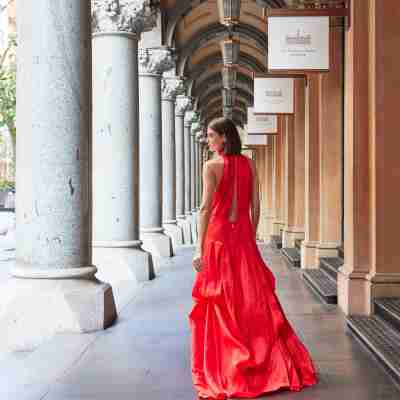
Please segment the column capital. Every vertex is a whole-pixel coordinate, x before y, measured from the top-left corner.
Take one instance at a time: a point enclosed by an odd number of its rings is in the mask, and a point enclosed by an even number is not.
[[[183,117],[185,115],[186,111],[191,110],[193,106],[193,98],[189,96],[182,95],[178,95],[176,98],[176,107],[175,112],[176,110],[176,115],[179,116]]]
[[[165,75],[162,79],[162,99],[165,100],[175,101],[176,96],[184,92],[184,80],[182,77],[176,76],[169,76],[165,77]]]
[[[200,144],[204,143],[203,142],[203,139],[205,139],[203,129],[204,128],[200,128],[202,129],[197,132],[196,133],[196,141]]]
[[[151,48],[139,48],[138,55],[139,70],[139,74],[146,75],[146,74],[157,75],[161,76],[163,72],[168,70],[172,68],[174,64],[174,57],[172,49],[167,47],[155,47]]]
[[[151,6],[150,0],[92,0],[92,31],[94,34],[115,33],[127,33],[135,35],[139,38],[141,33],[152,29],[156,24],[158,9]]]
[[[197,137],[198,132],[199,133],[202,133],[202,127],[200,122],[197,119],[192,123],[191,128],[191,135]]]
[[[186,111],[184,120],[185,126],[189,126],[189,127],[195,122],[198,120],[198,116],[196,111],[195,111],[190,110]]]

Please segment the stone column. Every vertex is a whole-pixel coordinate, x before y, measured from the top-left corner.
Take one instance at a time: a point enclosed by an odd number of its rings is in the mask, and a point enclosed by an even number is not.
[[[97,268],[92,264],[91,237],[92,204],[91,191],[91,78],[90,3],[71,0],[59,2],[19,0],[17,4],[18,21],[18,52],[17,103],[18,121],[16,178],[18,191],[16,198],[16,261],[11,271],[12,277],[3,283],[0,294],[0,351],[10,351],[31,349],[58,332],[85,332],[101,330],[111,325],[117,316],[111,285],[95,279]]]
[[[268,144],[266,147],[266,160],[265,165],[266,187],[266,201],[267,205],[266,212],[266,242],[269,243],[273,230],[273,221],[275,217],[275,211],[273,207],[273,194],[274,190],[273,181],[274,152],[275,142],[276,144],[276,135],[269,135],[268,138]]]
[[[305,123],[306,127],[305,134],[305,236],[301,248],[301,268],[318,268],[317,247],[319,239],[319,215],[320,195],[319,184],[320,186],[319,173],[320,160],[319,154],[320,109],[321,79],[319,75],[310,75],[308,78],[308,86],[306,92]]]
[[[207,144],[207,140],[202,133],[201,136],[199,140],[199,194],[198,207],[200,208],[202,200],[203,186],[203,181],[202,177],[203,173],[204,160]]]
[[[273,183],[275,190],[274,189],[273,207],[275,211],[275,218],[273,222],[273,235],[280,235],[280,231],[284,224],[284,179],[284,157],[285,141],[284,139],[286,127],[286,117],[282,116],[278,116],[278,134],[275,138],[274,155],[274,174]]]
[[[295,83],[296,96],[295,94],[295,110],[296,112],[294,121],[295,125],[295,133],[294,142],[295,156],[294,160],[295,170],[295,185],[294,226],[291,228],[295,239],[304,239],[305,226],[305,125],[305,109],[306,101],[305,84],[304,80],[296,80]]]
[[[196,174],[197,170],[196,165],[197,160],[196,155],[196,135],[197,131],[191,129],[190,143],[191,147],[191,210],[192,214],[196,212],[195,204],[196,202],[196,180],[197,176]]]
[[[303,79],[295,79],[295,115],[287,117],[288,127],[286,134],[285,164],[286,166],[285,192],[286,199],[285,203],[286,221],[286,225],[283,234],[283,247],[291,248],[295,247],[295,239],[304,239],[304,162],[304,146],[305,124],[305,83]]]
[[[192,123],[196,120],[196,115],[193,111],[189,111],[185,113],[184,128],[184,154],[185,166],[184,170],[185,176],[185,186],[184,191],[185,201],[185,218],[188,223],[184,226],[188,229],[184,230],[184,242],[190,244],[194,243],[194,239],[192,233],[192,223],[191,200],[191,136],[191,127]]]
[[[175,120],[176,144],[176,171],[177,193],[176,201],[177,209],[177,220],[178,226],[182,228],[183,232],[183,239],[185,244],[190,244],[191,242],[190,223],[186,220],[185,211],[185,183],[186,179],[185,174],[185,150],[184,117],[187,110],[191,109],[192,105],[192,100],[190,97],[181,95],[176,97]]]
[[[260,215],[258,227],[257,232],[257,236],[256,236],[258,240],[262,240],[264,235],[264,227],[265,211],[264,194],[265,196],[264,189],[264,167],[263,169],[264,161],[264,154],[263,147],[259,146],[255,146],[253,147],[255,154],[255,163],[259,181],[260,208]]]
[[[199,210],[200,205],[201,201],[201,197],[202,191],[201,192],[202,172],[202,148],[203,146],[202,141],[203,135],[202,131],[197,134],[197,141],[196,139],[197,145],[197,192],[196,209]]]
[[[190,132],[191,159],[191,200],[192,226],[191,225],[192,232],[192,238],[194,243],[196,243],[198,234],[197,229],[197,225],[198,221],[197,216],[196,200],[197,196],[196,186],[197,180],[197,154],[196,149],[197,145],[196,138],[197,133],[202,130],[200,124],[196,122],[192,124]]]
[[[285,224],[282,237],[282,248],[294,247],[294,239],[292,233],[292,226],[294,226],[294,212],[295,194],[294,190],[295,180],[295,172],[294,157],[295,159],[294,138],[295,134],[294,127],[294,116],[290,115],[286,117],[287,127],[284,134],[285,138],[284,160],[285,164],[284,187],[284,218]]]
[[[399,120],[398,113],[400,77],[398,73],[400,66],[400,58],[398,52],[398,41],[393,39],[400,36],[399,14],[400,10],[398,2],[386,2],[354,0],[351,3],[351,27],[346,33],[346,65],[345,142],[345,166],[344,265],[339,269],[338,282],[338,304],[345,314],[358,314],[367,315],[373,312],[373,301],[375,297],[400,297],[400,262],[398,248],[398,211],[400,200],[400,188],[398,182],[400,163],[398,152],[399,146]]]
[[[176,209],[176,190],[177,186],[176,177],[176,152],[175,129],[175,100],[177,93],[183,90],[183,82],[182,78],[176,77],[164,77],[162,81],[162,142],[163,152],[162,156],[163,168],[163,226],[167,235],[171,237],[172,243],[175,251],[177,245],[183,245],[183,229],[177,225]]]
[[[130,280],[145,281],[154,277],[153,261],[150,253],[143,250],[139,235],[139,194],[137,189],[139,182],[139,156],[138,67],[137,63],[138,51],[138,41],[145,24],[151,21],[151,11],[146,12],[145,1],[132,14],[132,4],[141,4],[131,0],[111,13],[104,2],[97,2],[93,8],[93,178],[93,257],[102,275],[113,281]],[[130,22],[125,24],[128,14]]]
[[[330,26],[330,72],[321,75],[321,89],[320,140],[319,144],[320,150],[320,227],[319,242],[317,248],[317,257],[337,257],[339,248],[342,243],[342,222],[343,201],[342,197],[343,173],[343,144],[343,63],[344,45],[343,26]]]
[[[163,72],[172,68],[173,64],[172,50],[164,47],[156,47],[152,48],[139,48],[139,73],[140,141],[140,230],[144,248],[157,257],[171,257],[173,252],[171,238],[165,234],[162,224],[162,127],[161,104],[161,78]]]

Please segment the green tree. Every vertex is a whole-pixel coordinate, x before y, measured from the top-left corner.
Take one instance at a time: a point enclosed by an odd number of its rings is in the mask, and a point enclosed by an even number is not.
[[[0,127],[7,127],[11,137],[13,157],[13,167],[15,170],[16,150],[16,66],[14,57],[16,45],[16,37],[10,37],[8,47],[0,57]]]

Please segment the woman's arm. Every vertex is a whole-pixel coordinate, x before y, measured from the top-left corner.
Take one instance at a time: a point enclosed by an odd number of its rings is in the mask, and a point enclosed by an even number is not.
[[[252,170],[253,179],[252,186],[251,209],[251,217],[255,235],[256,237],[256,234],[258,227],[260,215],[260,207],[259,186],[259,182],[257,170],[255,164],[251,159],[250,163]]]
[[[202,200],[199,211],[199,233],[198,244],[196,250],[195,257],[201,257],[203,253],[204,247],[204,241],[206,234],[211,213],[212,208],[212,201],[214,192],[216,188],[216,177],[209,162],[205,162],[203,169],[203,189]]]

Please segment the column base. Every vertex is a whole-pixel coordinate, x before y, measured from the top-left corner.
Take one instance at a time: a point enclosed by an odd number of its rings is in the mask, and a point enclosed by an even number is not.
[[[256,234],[257,240],[264,240],[265,232],[265,214],[263,210],[261,210],[259,220],[258,228]]]
[[[346,315],[363,315],[367,316],[371,315],[373,311],[371,297],[371,292],[370,283],[367,278],[367,272],[355,272],[349,273],[344,265],[340,268],[339,268],[337,281],[338,287],[338,305],[344,313]]]
[[[194,243],[193,242],[192,239],[191,224],[190,220],[186,218],[185,219],[181,218],[183,219],[178,219],[178,226],[180,226],[182,228],[183,232],[184,243],[185,245]]]
[[[328,257],[338,257],[339,253],[338,249],[340,245],[340,243],[332,242],[319,242],[317,246],[317,256],[319,260],[319,258]]]
[[[10,278],[0,289],[0,351],[24,351],[33,349],[57,333],[84,333],[102,330],[112,325],[117,317],[117,313],[112,288],[108,283],[101,282],[95,278],[91,280],[81,279],[30,279]]]
[[[347,315],[364,315],[368,316],[374,314],[374,299],[384,297],[400,297],[400,273],[370,273],[366,271],[348,272],[344,264],[339,270],[338,277],[338,304],[342,310]]]
[[[265,240],[267,244],[270,243],[271,238],[270,238],[273,233],[273,222],[275,219],[275,217],[273,216],[268,216],[267,215],[265,223],[266,225],[265,231],[266,229],[266,236]]]
[[[150,253],[154,256],[159,257],[172,257],[173,253],[172,242],[171,238],[162,232],[141,232],[141,239],[143,243],[142,248]]]
[[[139,247],[125,246],[122,244],[130,242],[110,242],[108,246],[100,246],[97,242],[93,247],[93,251],[92,255],[94,264],[99,268],[98,277],[107,281],[114,285],[118,282],[129,280],[140,282],[151,280],[155,278],[155,273],[152,256],[149,252],[145,251],[140,247],[141,243],[139,240]]]
[[[168,235],[171,239],[174,252],[176,251],[177,246],[183,245],[183,231],[181,227],[177,225],[176,221],[175,223],[164,223],[163,227],[166,235]]]
[[[371,291],[371,295],[372,299],[383,297],[400,297],[400,273],[371,273],[366,276],[370,284]]]
[[[197,243],[198,237],[198,233],[197,229],[198,219],[197,212],[192,212],[191,219],[190,217],[191,226],[191,230],[192,240],[193,244]]]
[[[317,248],[318,242],[313,242],[309,241],[307,242],[304,240],[301,245],[301,268],[304,269],[317,269],[319,266],[319,259],[317,256]]]
[[[294,248],[295,246],[295,240],[298,239],[304,239],[304,232],[299,231],[295,229],[292,227],[288,227],[283,230],[282,239],[282,247],[287,248]]]
[[[281,235],[281,231],[284,227],[284,224],[282,222],[278,221],[274,221],[272,225],[272,234],[275,235]]]

